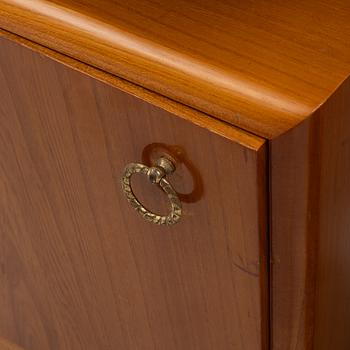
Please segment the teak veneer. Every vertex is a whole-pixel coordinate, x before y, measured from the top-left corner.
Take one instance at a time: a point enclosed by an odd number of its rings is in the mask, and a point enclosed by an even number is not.
[[[345,0],[280,1],[276,0],[225,1],[91,0],[0,0],[0,225],[0,335],[29,350],[63,349],[284,350],[348,350],[350,346],[350,93],[350,4]],[[183,203],[184,217],[176,226],[166,228],[146,223],[128,205],[120,191],[119,180],[124,165],[138,160],[148,164],[164,151],[176,157],[179,168],[171,178]],[[134,184],[142,200],[161,212],[167,206],[163,197],[138,178]]]

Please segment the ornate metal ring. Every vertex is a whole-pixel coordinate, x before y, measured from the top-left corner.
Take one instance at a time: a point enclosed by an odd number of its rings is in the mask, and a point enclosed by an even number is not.
[[[123,191],[128,201],[135,210],[146,220],[155,224],[162,225],[172,225],[176,223],[180,220],[182,213],[182,208],[181,203],[176,192],[166,178],[166,175],[175,171],[175,166],[168,158],[160,158],[154,167],[149,167],[143,164],[137,163],[130,163],[125,167],[121,182]],[[171,204],[171,212],[165,216],[154,213],[143,206],[139,201],[133,192],[131,185],[131,179],[132,175],[138,173],[145,174],[152,183],[158,185],[167,195]]]

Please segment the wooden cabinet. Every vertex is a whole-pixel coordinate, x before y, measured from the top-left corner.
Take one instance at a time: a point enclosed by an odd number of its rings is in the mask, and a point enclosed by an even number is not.
[[[347,350],[350,346],[348,327],[350,320],[350,27],[350,9],[345,0],[283,3],[276,1],[190,1],[160,2],[152,0],[109,1],[105,0],[44,0],[32,1],[0,0],[0,231],[0,349],[51,350],[207,350]],[[144,219],[127,200],[121,182],[126,164],[137,162],[151,168],[161,156],[171,160],[176,171],[165,176],[182,206],[181,219],[173,225],[157,225]],[[171,209],[168,197],[146,172],[132,175],[131,186],[139,202],[151,212],[167,215]]]

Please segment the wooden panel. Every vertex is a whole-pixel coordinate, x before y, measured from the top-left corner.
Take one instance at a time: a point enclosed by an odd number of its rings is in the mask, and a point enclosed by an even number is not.
[[[330,349],[337,349],[346,350],[350,348],[350,335],[349,331],[350,319],[350,175],[350,78],[320,111],[321,128],[320,133],[320,152],[321,156],[320,177],[320,186],[321,190],[320,201],[319,223],[320,231],[318,242],[317,278],[315,302],[316,306],[315,317],[316,321],[315,328],[315,349],[325,350]]]
[[[2,38],[0,54],[0,90],[2,95],[0,109],[0,240],[0,335],[30,350],[53,349],[143,349],[267,349],[267,291],[265,190],[266,160],[264,141],[252,135],[248,144],[246,134],[223,124],[227,131],[226,137],[220,136],[66,67],[8,41]],[[127,203],[121,193],[119,181],[124,165],[132,161],[140,161],[165,148],[179,158],[178,170],[171,180],[184,201],[184,217],[180,223],[172,227],[159,227],[143,221]],[[144,178],[135,182],[137,193],[149,206],[165,208],[167,204],[162,195],[150,186]]]
[[[314,322],[312,313],[314,309],[313,301],[315,260],[313,255],[314,251],[308,244],[315,241],[318,229],[317,224],[318,219],[311,211],[308,219],[309,209],[317,209],[317,198],[313,199],[308,196],[314,183],[316,188],[311,191],[318,191],[317,184],[317,171],[312,170],[311,155],[310,120],[277,139],[272,141],[270,148],[270,180],[271,214],[270,234],[271,248],[271,324],[272,334],[271,338],[273,350],[312,350],[313,326]],[[311,178],[316,182],[310,182]]]
[[[348,79],[331,98],[311,119],[290,132],[273,141],[271,147],[271,184],[272,218],[271,224],[272,260],[272,349],[324,350],[333,349],[346,350],[350,348],[350,336],[349,332],[350,316],[350,176],[350,79]]]
[[[115,1],[103,0],[0,0],[0,23],[1,27],[106,71],[126,79],[247,130],[268,138],[274,138],[301,122],[319,108],[350,73],[350,7],[347,0],[312,0],[306,1],[254,0],[246,1],[178,0],[174,1],[142,0]]]

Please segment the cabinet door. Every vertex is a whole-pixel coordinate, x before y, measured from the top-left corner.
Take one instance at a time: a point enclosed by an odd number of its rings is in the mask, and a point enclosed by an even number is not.
[[[3,38],[0,45],[0,336],[28,350],[84,350],[127,349],[191,350],[266,349],[268,327],[267,323],[266,206],[266,158],[264,141],[217,121],[209,124],[210,131],[128,94]],[[156,225],[146,221],[130,206],[121,190],[120,180],[125,165],[131,162],[151,162],[164,153],[171,154],[177,161],[175,173],[168,178],[182,201],[183,215],[179,223],[171,226]],[[144,176],[140,175],[133,180],[134,192],[151,210],[168,212],[168,198]]]

